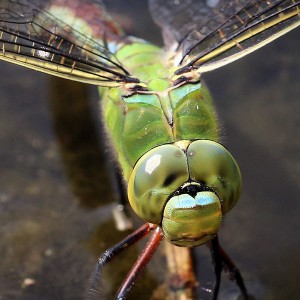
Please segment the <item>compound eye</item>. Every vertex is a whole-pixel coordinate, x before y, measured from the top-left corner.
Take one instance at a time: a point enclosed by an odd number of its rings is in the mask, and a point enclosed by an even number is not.
[[[225,147],[215,142],[208,140],[197,140],[190,144],[187,150],[187,156],[191,180],[199,182],[215,191],[220,198],[223,213],[225,213],[232,209],[237,202],[241,191],[241,176],[239,168],[235,160]]]
[[[164,145],[155,148],[149,151],[141,157],[135,166],[128,183],[128,196],[130,204],[137,215],[146,221],[156,224],[160,224],[162,218],[164,206],[170,195],[189,179],[187,162],[185,153],[179,148],[173,145]]]

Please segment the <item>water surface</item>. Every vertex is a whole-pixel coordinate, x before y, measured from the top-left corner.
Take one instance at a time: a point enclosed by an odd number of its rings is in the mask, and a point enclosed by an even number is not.
[[[116,231],[111,215],[111,207],[116,199],[114,187],[110,182],[111,176],[108,158],[113,155],[105,145],[101,129],[96,88],[71,83],[16,66],[1,62],[0,95],[0,209],[1,213],[0,226],[0,299],[49,300],[83,299],[91,270],[99,254],[127,234]],[[259,299],[298,299],[300,294],[299,280],[300,276],[299,194],[300,156],[299,128],[300,62],[299,55],[300,39],[299,29],[289,34],[254,54],[230,65],[206,75],[205,79],[214,96],[222,131],[222,141],[239,162],[243,177],[243,191],[239,204],[226,218],[220,237],[223,246],[234,259],[242,272],[251,292]],[[140,249],[135,247],[130,253],[126,253],[113,265],[108,267],[104,275],[105,282],[102,288],[103,299],[112,299],[112,294]],[[159,252],[131,299],[145,299],[161,281],[163,277],[160,265],[163,260]],[[204,250],[196,250],[199,278],[204,278],[209,264]],[[138,35],[137,27],[132,26],[128,17],[121,21]],[[227,292],[234,286],[225,279],[223,291]],[[114,10],[115,16],[120,16],[120,10]],[[156,32],[152,40],[159,41]],[[226,294],[220,299],[230,299]]]

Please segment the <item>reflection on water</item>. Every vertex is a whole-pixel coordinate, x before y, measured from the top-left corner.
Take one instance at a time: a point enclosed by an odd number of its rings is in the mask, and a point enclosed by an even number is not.
[[[0,160],[1,164],[0,189],[0,255],[0,299],[50,300],[82,299],[87,285],[91,270],[99,253],[119,240],[126,234],[115,230],[111,216],[111,204],[115,199],[113,185],[109,184],[110,175],[106,157],[112,155],[103,143],[103,135],[98,128],[98,102],[96,90],[79,84],[69,83],[1,62],[0,97]],[[223,141],[237,159],[241,167],[244,183],[241,200],[237,207],[227,217],[220,236],[223,246],[234,259],[243,273],[251,291],[260,299],[297,299],[300,292],[298,281],[300,276],[299,200],[299,83],[300,68],[299,53],[299,29],[253,55],[205,76],[206,80],[214,95],[224,133]],[[103,289],[103,299],[112,299],[112,293],[123,278],[140,248],[134,248],[105,269]],[[144,299],[160,283],[163,276],[162,260],[160,252],[137,287],[132,299]],[[205,277],[210,264],[206,249],[195,250],[199,277],[204,283],[210,279]],[[224,279],[225,296],[220,299],[228,299],[228,292],[233,286]],[[79,100],[88,97],[90,102]],[[63,106],[67,111],[62,113]]]
[[[49,92],[51,100],[49,106],[52,117],[54,130],[58,144],[60,153],[66,174],[72,187],[72,190],[82,205],[92,208],[104,203],[112,203],[111,196],[103,197],[103,195],[109,195],[110,188],[109,184],[104,184],[107,180],[107,176],[104,171],[106,167],[105,151],[104,141],[99,139],[100,127],[100,123],[95,120],[99,115],[93,115],[92,104],[89,100],[88,85],[78,83],[66,80],[61,80],[55,77],[49,77]]]

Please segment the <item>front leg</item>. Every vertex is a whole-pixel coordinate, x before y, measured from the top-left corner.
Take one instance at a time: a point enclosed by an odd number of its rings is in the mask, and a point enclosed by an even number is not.
[[[249,298],[242,276],[240,272],[228,255],[220,245],[217,236],[209,243],[209,246],[211,253],[213,263],[215,272],[216,280],[213,292],[213,296],[212,299],[217,299],[221,278],[221,272],[223,268],[229,279],[235,282],[239,289],[244,300],[248,300]]]
[[[121,174],[117,167],[116,168],[117,164],[115,161],[111,161],[110,164],[112,170],[113,170],[111,174],[113,184],[116,195],[117,201],[116,205],[113,207],[112,212],[116,227],[119,231],[124,231],[132,229],[133,227],[132,221],[129,214],[128,205],[129,205],[128,200],[126,188],[125,188],[123,179]]]
[[[209,247],[210,249],[212,259],[212,263],[214,267],[215,279],[216,277],[215,283],[213,289],[212,300],[216,300],[218,296],[221,281],[222,265],[222,258],[220,254],[220,247],[218,239],[218,236],[217,236],[211,240],[210,243]]]

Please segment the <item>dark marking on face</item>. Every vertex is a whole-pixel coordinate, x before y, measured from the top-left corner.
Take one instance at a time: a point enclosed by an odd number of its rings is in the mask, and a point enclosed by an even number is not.
[[[163,183],[163,187],[166,187],[170,185],[176,178],[177,177],[176,174],[171,174],[166,178],[165,179]]]

